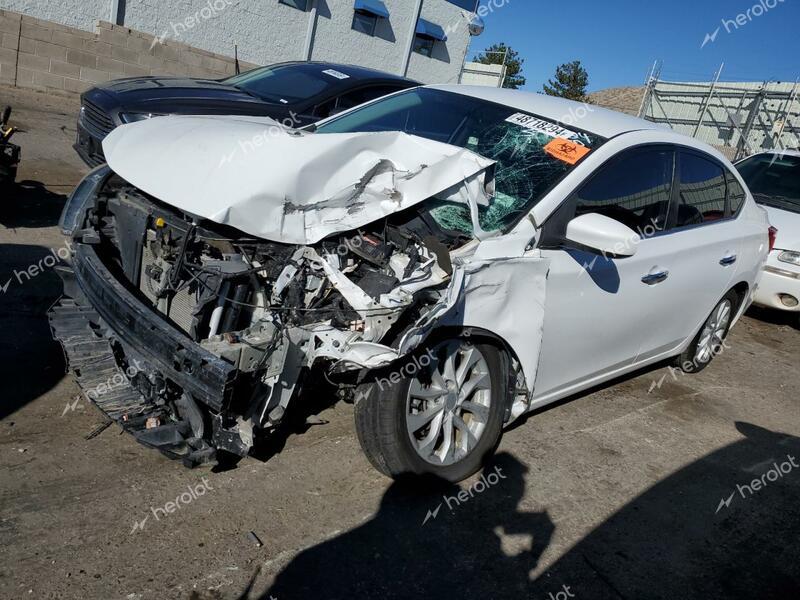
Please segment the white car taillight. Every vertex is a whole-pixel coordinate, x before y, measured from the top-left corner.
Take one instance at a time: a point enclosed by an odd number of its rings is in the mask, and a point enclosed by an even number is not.
[[[770,253],[774,249],[777,237],[778,229],[770,225],[768,232],[769,232],[769,249]]]

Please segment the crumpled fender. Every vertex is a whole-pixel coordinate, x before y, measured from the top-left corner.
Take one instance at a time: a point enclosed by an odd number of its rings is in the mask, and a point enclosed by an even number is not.
[[[496,258],[485,260],[466,261],[455,266],[451,281],[441,300],[406,333],[396,349],[378,344],[360,345],[351,349],[347,344],[335,356],[340,361],[365,368],[375,368],[386,365],[420,347],[436,328],[447,327],[474,328],[491,332],[507,343],[519,361],[529,392],[533,393],[542,345],[547,281],[551,261],[536,255],[511,258]]]

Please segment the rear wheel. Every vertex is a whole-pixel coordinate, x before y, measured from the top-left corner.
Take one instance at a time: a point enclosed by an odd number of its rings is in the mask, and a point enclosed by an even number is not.
[[[429,352],[419,354],[398,365],[372,374],[369,381],[358,387],[355,406],[356,428],[362,448],[373,465],[381,472],[392,477],[408,474],[430,474],[452,482],[460,481],[478,471],[497,445],[508,400],[508,387],[504,371],[505,360],[500,350],[490,344],[474,343],[465,337],[442,341]]]
[[[735,311],[739,304],[739,298],[736,292],[731,289],[716,306],[693,341],[680,357],[678,366],[686,373],[698,373],[707,367],[711,362],[723,349],[725,341],[730,330]]]

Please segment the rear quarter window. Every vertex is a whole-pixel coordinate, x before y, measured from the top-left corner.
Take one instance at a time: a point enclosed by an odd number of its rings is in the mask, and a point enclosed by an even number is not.
[[[679,197],[676,227],[678,228],[703,224],[723,219],[726,215],[727,186],[725,172],[721,165],[695,153],[681,152],[680,158],[679,181]]]
[[[727,173],[728,181],[728,195],[730,207],[730,215],[734,217],[738,215],[746,199],[746,193],[734,175],[730,173]]]

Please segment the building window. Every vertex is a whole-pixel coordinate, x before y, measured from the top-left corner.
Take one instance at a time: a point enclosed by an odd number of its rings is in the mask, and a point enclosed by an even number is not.
[[[416,32],[416,36],[414,42],[414,51],[428,57],[432,57],[436,42],[447,42],[447,35],[445,30],[439,25],[421,18],[417,21]]]
[[[308,5],[308,0],[278,0],[280,4],[287,5],[302,11],[307,11]]]
[[[374,15],[356,11],[354,14],[352,25],[352,29],[374,37],[377,24],[378,17]]]
[[[477,0],[447,0],[448,2],[457,6],[465,10],[472,12],[476,12],[478,9],[478,4]]]
[[[432,57],[435,40],[431,38],[423,36],[417,35],[414,41],[414,51],[425,56]]]

